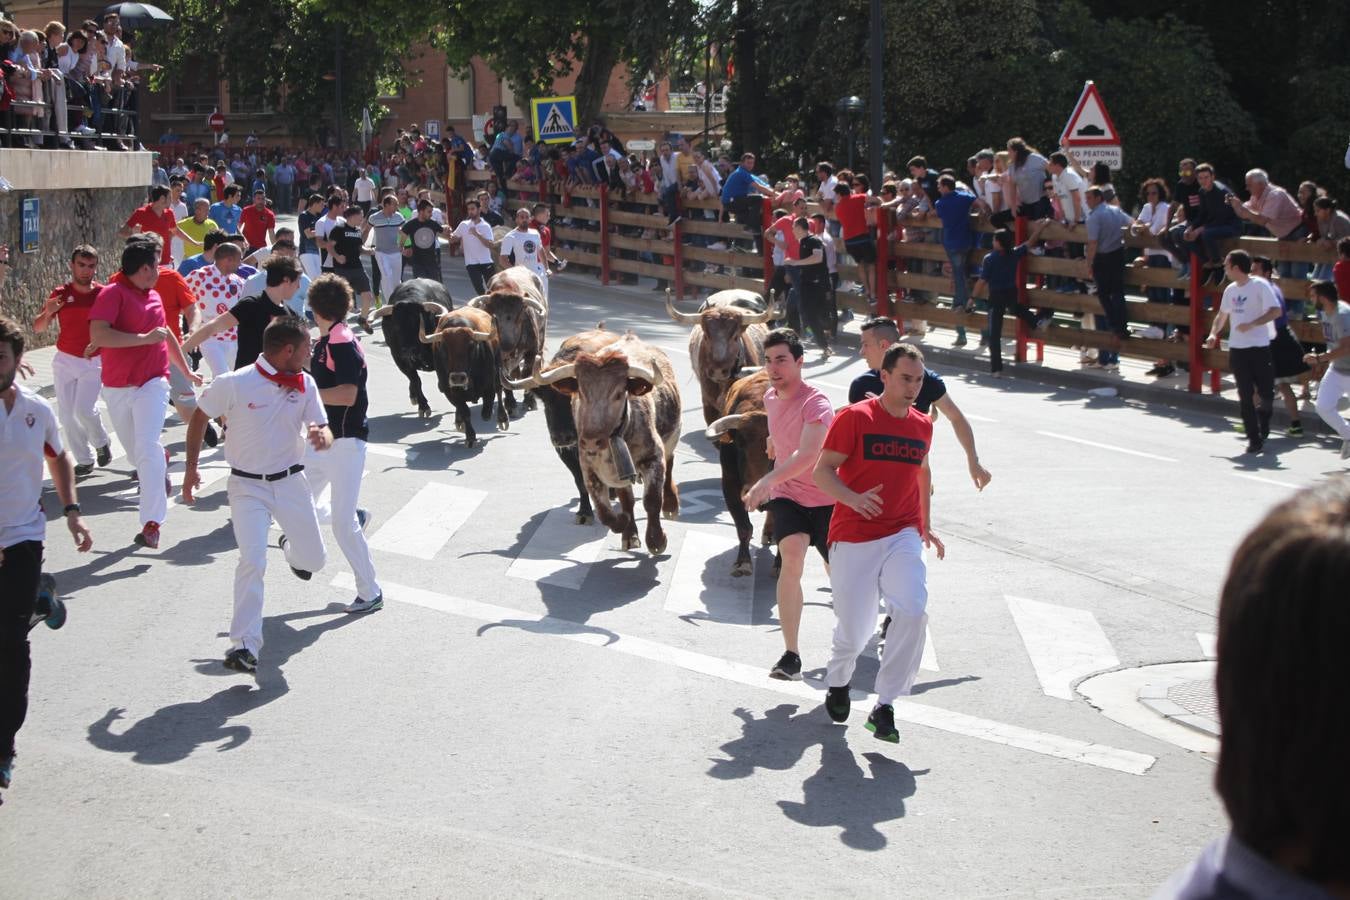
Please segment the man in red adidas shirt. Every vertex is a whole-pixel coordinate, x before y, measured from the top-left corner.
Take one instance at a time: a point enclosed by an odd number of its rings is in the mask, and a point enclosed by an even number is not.
[[[248,244],[248,253],[252,253],[262,247],[275,243],[276,238],[275,231],[276,216],[267,206],[265,192],[257,189],[253,194],[253,204],[242,211],[240,217],[240,230]]]
[[[107,466],[111,460],[108,434],[97,407],[101,386],[101,362],[97,354],[87,357],[85,352],[89,344],[89,313],[103,285],[94,280],[98,263],[98,249],[88,245],[80,245],[73,251],[70,264],[72,280],[53,290],[33,324],[33,330],[38,333],[45,332],[53,319],[59,322],[59,333],[52,365],[59,416],[67,445],[75,459],[74,471],[77,478],[93,472],[96,456],[99,466]]]
[[[924,381],[923,356],[912,344],[901,343],[888,348],[879,371],[884,387],[882,395],[845,408],[831,423],[813,476],[818,486],[837,501],[829,528],[830,573],[836,624],[831,658],[828,664],[826,708],[832,720],[843,723],[850,709],[849,679],[875,625],[878,602],[883,601],[891,618],[890,637],[876,679],[877,704],[869,716],[866,727],[879,739],[898,743],[893,704],[896,697],[909,694],[919,667],[925,638],[927,593],[924,547],[934,546],[940,560],[946,551],[931,529],[930,502],[931,475],[927,459],[933,431],[932,419],[912,407]]]
[[[170,207],[171,193],[168,187],[160,185],[151,188],[148,196],[149,202],[135,210],[119,232],[119,237],[125,238],[135,233],[153,233],[161,238],[163,250],[160,265],[172,265],[171,248],[171,240],[177,232],[177,221]]]

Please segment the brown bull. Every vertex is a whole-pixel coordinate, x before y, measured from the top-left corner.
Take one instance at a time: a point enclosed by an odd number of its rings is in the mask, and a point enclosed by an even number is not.
[[[724,498],[737,530],[739,549],[731,574],[735,576],[752,575],[753,567],[749,546],[753,530],[743,499],[749,487],[770,472],[771,464],[767,454],[768,425],[763,396],[770,385],[768,373],[762,370],[734,382],[727,394],[722,410],[724,414],[709,425],[705,433],[717,445]],[[767,512],[761,539],[766,546],[772,537],[772,514]]]
[[[457,426],[464,432],[466,447],[475,447],[477,437],[467,405],[476,400],[482,400],[482,417],[484,421],[491,419],[494,401],[501,401],[500,355],[495,324],[488,313],[480,309],[463,308],[439,316],[434,333],[428,335],[423,326],[419,325],[419,341],[431,347],[439,388],[455,408]],[[509,423],[504,407],[498,405],[498,425],[504,429]]]
[[[720,416],[729,387],[744,369],[763,365],[763,345],[768,332],[766,322],[775,317],[774,311],[766,309],[761,297],[753,291],[734,289],[717,292],[708,298],[698,313],[684,313],[675,308],[670,291],[665,295],[668,315],[677,323],[693,325],[689,346],[691,362],[700,385],[705,423],[710,424]]]
[[[494,275],[488,285],[488,293],[470,300],[466,306],[489,312],[496,324],[504,382],[533,371],[535,360],[544,353],[548,310],[538,275],[521,266],[515,266]],[[504,391],[505,408],[508,414],[515,413],[516,399],[508,384]],[[527,410],[535,407],[533,394],[527,394],[525,403]]]
[[[673,474],[674,450],[679,438],[681,403],[673,369],[666,354],[629,333],[594,352],[578,351],[573,361],[536,374],[532,381],[570,395],[577,436],[580,466],[587,490],[600,521],[621,536],[624,549],[633,549],[639,545],[631,484],[642,480],[646,518],[645,545],[652,554],[663,553],[668,543],[661,522],[662,515],[674,519],[680,506]],[[622,509],[616,513],[610,501],[611,490],[617,494]]]

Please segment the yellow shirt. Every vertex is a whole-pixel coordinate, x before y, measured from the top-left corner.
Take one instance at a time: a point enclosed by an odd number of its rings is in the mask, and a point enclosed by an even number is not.
[[[202,253],[205,234],[221,230],[220,226],[209,218],[200,223],[196,222],[192,217],[187,218],[178,220],[178,224],[182,231],[189,236],[192,240],[184,240],[184,258]]]

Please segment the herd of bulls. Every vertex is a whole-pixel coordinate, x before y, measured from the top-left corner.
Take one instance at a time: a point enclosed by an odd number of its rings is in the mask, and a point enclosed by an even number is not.
[[[581,500],[576,520],[583,525],[595,518],[621,537],[625,550],[639,546],[633,485],[642,481],[646,527],[643,542],[650,553],[661,554],[668,544],[661,520],[679,514],[679,492],[673,476],[674,452],[680,436],[681,400],[673,368],[664,352],[633,334],[607,331],[604,324],[564,339],[550,360],[544,361],[548,308],[538,276],[521,266],[499,272],[489,283],[487,292],[457,309],[441,283],[420,278],[400,284],[389,304],[377,312],[385,341],[398,368],[409,378],[409,398],[424,418],[432,414],[418,372],[435,372],[439,389],[451,403],[468,447],[477,441],[468,405],[481,401],[481,417],[505,428],[517,406],[515,390],[525,391],[524,409],[542,404],[551,443],[573,477]],[[741,497],[770,467],[763,396],[770,383],[761,368],[768,321],[776,316],[753,291],[729,290],[710,296],[698,313],[679,312],[667,295],[667,310],[675,322],[692,325],[690,353],[701,390],[707,434],[718,446],[724,498],[737,529],[740,546],[732,575],[750,575],[752,527]],[[764,542],[771,539],[771,522],[765,520]]]

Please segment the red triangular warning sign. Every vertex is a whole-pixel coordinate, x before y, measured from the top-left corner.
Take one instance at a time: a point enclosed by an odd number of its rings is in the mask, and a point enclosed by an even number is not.
[[[1060,145],[1065,147],[1118,146],[1122,143],[1120,135],[1108,113],[1094,82],[1088,80],[1060,137]]]

